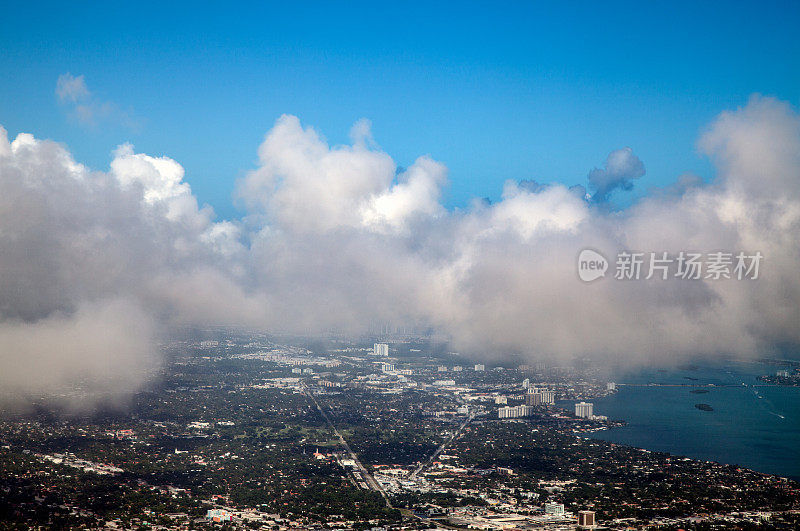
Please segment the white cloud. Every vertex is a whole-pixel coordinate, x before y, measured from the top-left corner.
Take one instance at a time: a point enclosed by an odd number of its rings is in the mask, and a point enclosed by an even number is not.
[[[719,116],[698,142],[719,168],[711,185],[683,176],[675,186],[642,199],[626,210],[614,213],[564,186],[507,183],[500,202],[449,212],[439,202],[448,171],[442,164],[424,156],[398,175],[395,162],[374,144],[366,121],[353,128],[351,145],[332,146],[293,116],[280,117],[259,148],[259,166],[242,179],[237,190],[250,212],[242,222],[215,222],[211,210],[199,207],[178,161],[136,153],[129,144],[115,150],[109,172],[90,172],[58,144],[20,134],[11,144],[0,128],[0,336],[17,343],[28,334],[36,338],[23,345],[30,358],[13,374],[15,391],[37,394],[72,380],[58,377],[63,356],[74,357],[100,391],[141,360],[144,375],[154,363],[152,344],[119,347],[122,359],[109,364],[103,353],[131,340],[125,333],[91,337],[94,318],[112,331],[128,318],[159,334],[158,324],[237,324],[305,333],[335,328],[358,332],[374,321],[431,326],[450,336],[460,351],[486,357],[512,354],[568,362],[576,357],[593,356],[634,364],[724,353],[759,356],[779,346],[800,344],[800,277],[800,117],[784,103],[756,97],[741,109]],[[586,246],[612,257],[623,248],[646,251],[721,250],[761,251],[766,256],[759,281],[581,282],[575,271],[576,256]],[[641,161],[626,149],[611,153],[603,171],[605,192],[640,173]],[[2,366],[14,364],[18,354],[8,348],[2,351]],[[50,375],[41,386],[31,377],[38,369]]]
[[[297,117],[285,115],[278,120],[259,148],[260,167],[249,174],[239,185],[239,196],[251,207],[262,210],[270,220],[284,227],[299,231],[323,231],[345,226],[357,226],[361,223],[360,214],[361,204],[372,196],[385,190],[393,179],[395,168],[394,161],[386,154],[369,148],[364,142],[366,125],[363,121],[357,124],[355,135],[359,140],[354,145],[329,147],[312,128],[303,129]]]
[[[399,181],[386,190],[367,199],[361,206],[362,222],[365,226],[379,230],[386,228],[394,230],[405,230],[407,222],[414,216],[425,216],[434,217],[444,213],[444,209],[439,202],[442,187],[447,180],[447,168],[429,157],[419,157],[411,167],[399,176]]]
[[[86,85],[83,74],[76,77],[70,73],[66,73],[59,76],[57,80],[56,91],[58,98],[61,102],[77,103],[77,102],[89,99],[91,95]]]
[[[630,190],[633,186],[632,181],[641,177],[645,174],[645,168],[642,162],[628,146],[609,153],[603,169],[595,168],[588,175],[589,186],[594,190],[593,200],[599,202],[606,201],[610,193],[617,189]]]
[[[56,94],[59,101],[68,111],[70,116],[83,126],[96,127],[103,123],[114,123],[136,131],[141,125],[140,121],[131,111],[120,108],[116,103],[99,99],[88,89],[83,75],[74,76],[70,73],[66,73],[59,76],[56,85]]]

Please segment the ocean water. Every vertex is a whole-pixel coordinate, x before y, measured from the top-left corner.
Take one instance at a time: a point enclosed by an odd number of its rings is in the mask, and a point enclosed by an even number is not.
[[[594,414],[627,421],[627,426],[594,433],[591,437],[617,443],[699,459],[737,465],[763,472],[800,480],[800,388],[767,385],[757,381],[755,376],[773,373],[785,367],[753,362],[731,362],[721,366],[709,365],[667,370],[647,370],[617,376],[618,393],[594,401]],[[714,411],[702,411],[694,406],[700,403],[709,404]],[[692,394],[691,389],[709,390],[704,394]],[[570,407],[572,402],[563,402],[564,407]]]

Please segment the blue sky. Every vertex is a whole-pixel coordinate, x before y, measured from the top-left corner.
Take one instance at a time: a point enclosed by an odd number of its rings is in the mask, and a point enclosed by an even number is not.
[[[449,207],[466,206],[472,197],[497,198],[506,179],[585,184],[587,173],[615,149],[630,146],[648,170],[636,184],[634,195],[671,181],[685,171],[711,178],[710,164],[694,148],[699,133],[719,112],[744,105],[752,92],[775,96],[797,107],[800,102],[800,45],[795,33],[800,17],[800,2],[549,3],[517,2],[415,4],[409,2],[287,3],[244,5],[156,3],[81,5],[18,2],[4,6],[0,24],[0,122],[11,136],[24,131],[65,143],[80,162],[106,170],[114,147],[129,140],[141,152],[172,157],[186,167],[186,177],[201,202],[209,203],[224,219],[240,215],[231,199],[235,180],[255,165],[257,147],[278,116],[288,112],[322,132],[331,143],[347,143],[350,126],[361,117],[371,119],[375,141],[404,167],[424,153],[444,162],[451,170],[446,202]],[[82,125],[55,96],[56,79],[65,72],[83,76],[95,101],[111,107],[108,118]]]

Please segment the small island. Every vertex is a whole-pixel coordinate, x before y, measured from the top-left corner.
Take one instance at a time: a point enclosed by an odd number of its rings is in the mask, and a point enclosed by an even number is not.
[[[713,411],[713,408],[708,404],[702,403],[698,403],[700,404],[695,404],[695,407],[700,410],[705,411]]]

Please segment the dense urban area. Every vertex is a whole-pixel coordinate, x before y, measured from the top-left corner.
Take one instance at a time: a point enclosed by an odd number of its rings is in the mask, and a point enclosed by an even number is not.
[[[352,341],[342,339],[312,340],[216,330],[164,345],[166,362],[151,384],[125,404],[111,403],[89,413],[64,409],[71,396],[40,400],[27,409],[7,408],[0,417],[0,528],[52,528],[99,527],[123,529],[558,529],[593,528],[722,529],[793,529],[800,526],[800,484],[791,480],[725,465],[618,445],[590,438],[592,432],[623,424],[593,411],[592,399],[616,392],[616,386],[591,367],[511,366],[464,358],[433,339],[398,335]],[[779,383],[790,383],[796,374],[779,373]],[[566,410],[564,401],[577,402]]]

